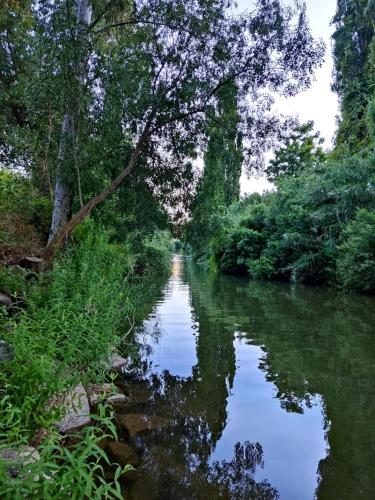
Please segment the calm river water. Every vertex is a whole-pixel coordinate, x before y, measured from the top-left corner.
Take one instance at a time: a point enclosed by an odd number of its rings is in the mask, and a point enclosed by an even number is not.
[[[136,481],[131,490],[131,497],[138,500],[225,499],[283,499],[287,500],[322,499],[375,499],[375,299],[366,297],[342,294],[331,290],[271,283],[254,283],[234,277],[210,275],[186,258],[176,255],[173,260],[172,274],[162,293],[146,306],[150,312],[137,331],[141,352],[136,370],[138,381],[149,396],[145,413],[164,417],[165,423],[155,432],[149,433],[142,444],[141,480]]]

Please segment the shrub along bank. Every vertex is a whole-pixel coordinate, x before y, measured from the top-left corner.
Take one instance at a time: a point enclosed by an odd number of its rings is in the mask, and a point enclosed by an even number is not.
[[[56,261],[51,270],[40,274],[28,273],[17,267],[2,267],[1,272],[2,291],[12,295],[15,304],[11,311],[2,309],[2,339],[14,346],[13,359],[1,363],[0,378],[1,448],[13,448],[32,443],[43,429],[38,449],[42,457],[35,464],[26,466],[27,474],[21,472],[13,479],[4,461],[0,467],[0,496],[12,498],[30,497],[47,498],[63,496],[101,498],[107,495],[121,497],[118,484],[104,481],[100,469],[100,461],[106,459],[98,443],[107,432],[114,438],[116,433],[108,408],[101,407],[95,428],[86,429],[77,443],[67,449],[53,425],[61,415],[61,409],[47,406],[51,396],[76,385],[78,381],[101,383],[107,375],[104,362],[113,346],[120,346],[121,350],[131,349],[132,343],[129,333],[137,304],[144,301],[145,294],[149,292],[155,273],[168,272],[170,250],[168,233],[160,231],[138,243],[137,250],[130,244],[113,243],[108,232],[91,221],[78,228],[68,249]],[[23,307],[17,313],[17,303]]]
[[[206,254],[211,266],[223,272],[236,273],[247,273],[251,279],[274,279],[318,285],[340,286],[352,290],[371,293],[375,292],[375,158],[372,153],[366,158],[357,155],[326,161],[305,169],[297,175],[282,176],[277,182],[277,191],[261,195],[252,195],[232,205],[222,214],[213,214],[207,224],[207,228],[212,228]]]

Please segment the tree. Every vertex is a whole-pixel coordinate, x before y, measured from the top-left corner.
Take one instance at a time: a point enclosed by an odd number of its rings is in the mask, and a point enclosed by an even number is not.
[[[217,191],[221,194],[221,204],[227,206],[234,202],[239,200],[240,190],[240,181],[242,162],[242,135],[239,129],[239,124],[240,120],[238,106],[238,93],[235,82],[231,81],[220,89],[217,96],[217,116],[213,116],[209,113],[210,128],[208,134],[208,141],[207,150],[205,154],[205,174],[208,178],[206,184],[215,184],[221,183],[221,186],[216,186]],[[216,177],[216,183],[213,178]]]
[[[31,0],[20,0],[16,2],[5,0],[0,11],[0,159],[2,164],[8,163],[14,156],[11,144],[14,128],[19,127],[23,128],[28,124],[28,120],[24,98],[24,92],[25,76],[28,70],[27,44],[29,40],[28,31],[33,27],[33,19],[31,13]]]
[[[122,154],[113,169],[115,175],[107,186],[81,206],[50,240],[48,250],[50,254],[92,210],[114,192],[139,163],[140,157],[147,165],[158,162],[167,169],[177,165],[185,165],[186,159],[195,157],[198,147],[204,146],[207,111],[216,106],[218,91],[231,81],[236,81],[239,101],[245,104],[247,95],[251,97],[251,105],[241,106],[240,121],[253,157],[261,152],[260,139],[264,143],[278,127],[277,121],[270,112],[271,100],[264,97],[264,91],[279,91],[285,94],[293,94],[310,83],[311,72],[320,62],[323,49],[322,44],[314,42],[306,23],[304,9],[298,13],[297,24],[292,11],[283,7],[278,0],[260,0],[252,15],[237,17],[230,15],[231,2],[226,0],[211,0],[207,2],[172,0],[139,0],[130,7],[122,2],[108,2],[103,10],[95,3],[91,23],[87,15],[90,6],[89,2],[78,3],[76,12],[78,28],[70,31],[72,40],[82,39],[78,46],[91,47],[89,51],[79,51],[71,66],[76,79],[78,96],[82,80],[87,75],[87,104],[84,109],[86,118],[92,123],[85,138],[87,142],[95,142],[95,131],[99,129],[108,81],[117,81],[117,90],[123,97],[120,110],[122,139],[117,148]],[[52,2],[47,6],[53,14],[66,7]],[[63,213],[55,202],[52,235],[59,224],[55,222],[57,212]],[[78,10],[84,5],[87,13],[80,19]],[[48,24],[55,16],[49,15],[41,21]],[[85,168],[89,170],[92,158],[86,157]],[[61,138],[71,137],[65,128]],[[111,151],[104,150],[103,156],[110,155]],[[71,9],[75,8],[73,1],[68,3]],[[61,178],[59,168],[57,178]]]
[[[191,219],[186,227],[187,239],[194,248],[196,256],[207,252],[207,244],[212,232],[215,228],[210,219],[213,214],[221,212],[232,203],[239,200],[240,190],[240,179],[242,163],[242,138],[239,129],[239,121],[237,91],[236,84],[232,81],[220,89],[217,96],[217,107],[208,112],[207,122],[207,146],[204,156],[203,172],[198,182],[196,193],[192,202],[190,210]]]
[[[375,210],[370,211],[365,209],[359,209],[355,218],[348,223],[343,232],[342,243],[339,247],[339,253],[337,267],[337,271],[339,280],[342,285],[347,288],[368,293],[374,293],[375,289]]]
[[[375,0],[338,0],[336,14],[332,22],[336,28],[333,36],[334,44],[335,80],[333,88],[338,94],[341,102],[341,119],[336,141],[339,148],[345,148],[353,152],[369,145],[369,139],[367,121],[367,111],[368,101],[374,92],[375,81],[369,72],[369,58],[374,36]]]
[[[292,176],[297,176],[304,169],[317,165],[324,160],[325,154],[322,149],[324,139],[320,137],[320,132],[313,132],[314,124],[313,120],[301,125],[299,125],[283,137],[283,144],[280,148],[276,150],[274,159],[270,160],[265,172],[269,181],[276,181],[279,177],[287,175]]]
[[[79,48],[73,53],[76,57],[68,63],[72,66],[74,79],[76,80],[75,90],[76,95],[72,102],[66,103],[67,107],[63,119],[61,130],[61,135],[58,153],[58,162],[54,193],[54,203],[49,240],[49,243],[55,237],[63,224],[67,222],[71,210],[72,194],[67,178],[66,170],[64,166],[68,158],[67,150],[73,150],[73,154],[76,147],[76,133],[75,129],[80,111],[83,86],[85,85],[88,70],[87,65],[89,54],[88,49],[90,41],[89,38],[89,27],[91,22],[92,12],[91,0],[77,0],[76,7],[76,27],[73,38]],[[80,199],[82,204],[82,197],[79,177],[78,173],[78,183]]]
[[[368,71],[369,93],[370,96],[367,109],[367,124],[370,142],[373,147],[375,144],[375,36],[374,36],[371,43],[369,52],[368,63]]]

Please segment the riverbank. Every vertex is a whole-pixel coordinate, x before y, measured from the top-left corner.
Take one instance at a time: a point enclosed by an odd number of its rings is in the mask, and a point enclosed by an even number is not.
[[[2,339],[9,347],[9,357],[1,363],[0,381],[1,393],[1,449],[14,450],[19,454],[12,457],[19,461],[11,466],[9,460],[0,462],[0,495],[5,498],[54,496],[63,490],[74,497],[96,494],[118,496],[116,482],[123,468],[109,481],[104,481],[103,463],[111,461],[99,444],[106,436],[115,441],[117,436],[111,404],[100,404],[91,419],[91,424],[83,430],[78,439],[69,437],[56,426],[68,408],[55,395],[67,394],[81,383],[86,388],[114,381],[115,376],[108,363],[115,346],[124,359],[132,355],[132,331],[136,309],[160,282],[160,276],[169,271],[169,240],[159,235],[144,242],[138,254],[128,246],[111,242],[109,233],[90,222],[79,229],[66,252],[57,259],[52,269],[38,274],[33,271],[26,271],[18,266],[2,267],[1,291],[9,296],[12,302],[10,308],[2,308]],[[27,459],[20,460],[19,451],[25,451],[30,445],[38,450],[38,460],[32,463]]]

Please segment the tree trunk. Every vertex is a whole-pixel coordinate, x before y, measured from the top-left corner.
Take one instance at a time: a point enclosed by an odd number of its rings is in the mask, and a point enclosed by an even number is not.
[[[67,239],[70,235],[75,227],[82,222],[85,218],[89,216],[92,210],[111,195],[120,185],[131,172],[136,165],[143,148],[149,136],[150,128],[152,119],[152,115],[146,124],[143,132],[140,137],[127,165],[120,173],[113,182],[80,208],[78,212],[74,214],[72,218],[62,226],[56,234],[49,242],[44,253],[44,257],[47,261],[51,259],[54,253]]]
[[[66,223],[70,214],[72,197],[68,184],[63,178],[63,167],[66,159],[67,145],[72,135],[71,118],[72,118],[71,113],[66,113],[63,120],[58,156],[58,168],[54,192],[54,200],[52,218],[49,237],[49,243],[57,233],[62,225]]]
[[[79,113],[79,92],[74,107],[65,113],[63,120],[59,147],[56,180],[54,192],[54,203],[48,245],[52,242],[64,224],[66,224],[71,213],[72,193],[67,179],[68,175],[64,168],[66,164],[69,153],[75,141],[73,124]],[[77,22],[76,37],[81,44],[84,40],[88,35],[88,27],[91,22],[92,11],[91,4],[91,0],[78,0],[77,5],[76,24]],[[82,90],[86,78],[87,68],[86,70],[87,58],[85,57],[76,65],[75,74],[78,84],[78,88]]]

